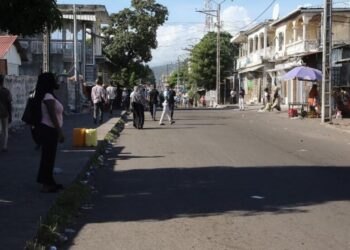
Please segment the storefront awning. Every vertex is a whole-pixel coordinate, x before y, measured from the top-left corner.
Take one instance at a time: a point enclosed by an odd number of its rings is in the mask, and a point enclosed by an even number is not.
[[[240,74],[254,71],[258,71],[258,69],[260,69],[264,67],[264,65],[260,65],[252,67],[251,67],[243,69],[244,70],[237,72]]]

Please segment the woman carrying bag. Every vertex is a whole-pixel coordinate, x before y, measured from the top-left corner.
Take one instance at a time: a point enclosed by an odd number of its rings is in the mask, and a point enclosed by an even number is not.
[[[41,191],[51,193],[63,188],[61,184],[56,183],[53,177],[53,170],[55,162],[57,148],[58,142],[63,143],[64,141],[64,136],[62,131],[63,119],[63,107],[54,94],[54,90],[59,87],[53,74],[48,72],[39,75],[36,87],[34,100],[35,99],[36,106],[41,109],[42,115],[40,124],[38,126],[38,134],[40,135],[41,155],[40,165],[37,178],[37,182],[43,185]]]

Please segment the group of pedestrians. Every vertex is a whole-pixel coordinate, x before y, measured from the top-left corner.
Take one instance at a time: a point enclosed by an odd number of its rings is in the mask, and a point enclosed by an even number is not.
[[[175,122],[173,118],[174,114],[176,92],[172,89],[171,89],[169,85],[165,85],[165,90],[160,94],[158,90],[152,85],[148,91],[143,85],[139,85],[134,87],[134,91],[130,95],[130,99],[133,115],[133,126],[138,129],[143,129],[144,125],[145,118],[144,111],[148,108],[150,112],[151,117],[153,121],[156,121],[157,108],[160,103],[162,104],[163,110],[159,121],[159,125],[166,125],[163,121],[166,116],[169,120],[169,124],[174,124]]]
[[[269,88],[265,88],[264,90],[263,99],[263,106],[260,111],[273,111],[275,108],[277,111],[281,111],[281,98],[279,93],[280,89],[281,88],[277,87],[274,92],[272,99],[271,96]]]
[[[274,92],[274,93],[271,99],[270,89],[266,88],[264,89],[263,98],[263,106],[260,110],[260,112],[263,111],[271,111],[275,109],[279,111],[281,111],[281,98],[279,93],[280,89],[281,88],[277,87]],[[242,111],[245,109],[244,105],[245,91],[243,87],[240,87],[238,93],[238,102],[239,110]],[[235,90],[231,90],[230,95],[232,105],[235,101],[236,97],[236,92]]]
[[[103,123],[103,116],[105,108],[107,105],[109,108],[109,112],[111,117],[113,114],[113,110],[116,98],[117,92],[117,88],[111,84],[109,84],[107,88],[103,87],[103,83],[102,78],[98,78],[95,82],[95,86],[92,88],[91,93],[91,100],[93,104],[93,121],[96,125],[98,121],[100,125],[101,124]]]

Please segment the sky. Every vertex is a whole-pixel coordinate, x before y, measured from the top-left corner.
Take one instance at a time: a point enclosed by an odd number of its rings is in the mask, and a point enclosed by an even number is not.
[[[169,12],[169,16],[167,21],[164,25],[160,27],[157,33],[158,48],[152,51],[153,58],[149,65],[154,66],[175,63],[188,57],[188,52],[186,49],[199,42],[201,38],[205,35],[205,15],[197,11],[204,9],[204,0],[157,0],[157,2],[167,7]],[[226,0],[221,5],[221,19],[223,23],[222,31],[226,31],[233,35],[242,30],[247,29],[247,25],[253,25],[262,21],[272,18],[275,4],[279,4],[279,16],[282,17],[294,10],[300,7],[305,6],[322,7],[324,0],[232,0]],[[131,0],[58,0],[58,4],[94,4],[105,5],[109,14],[118,12],[124,8],[128,8],[131,4]],[[350,7],[350,0],[333,0],[333,5],[340,5],[343,7]],[[224,0],[212,0],[212,8],[216,10],[218,4]]]

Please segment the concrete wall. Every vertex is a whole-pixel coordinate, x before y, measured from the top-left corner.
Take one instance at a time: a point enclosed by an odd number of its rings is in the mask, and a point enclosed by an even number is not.
[[[6,76],[5,79],[5,87],[9,89],[12,95],[13,103],[12,101],[13,111],[13,121],[12,126],[14,126],[22,124],[21,120],[27,100],[30,91],[34,89],[36,84],[37,78],[38,77],[26,76]]]

